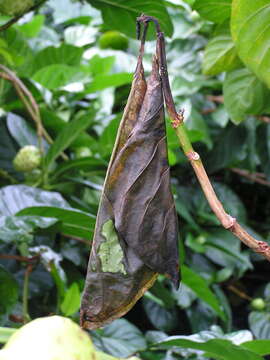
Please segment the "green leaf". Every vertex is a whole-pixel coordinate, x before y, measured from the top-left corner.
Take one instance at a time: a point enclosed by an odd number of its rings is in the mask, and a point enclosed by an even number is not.
[[[60,228],[61,232],[71,236],[75,236],[90,240],[92,236],[94,230],[95,222],[95,217],[88,214],[79,210],[73,209],[66,209],[57,207],[49,206],[40,206],[38,207],[27,207],[20,211],[15,215],[19,216],[32,215],[36,215],[40,216],[44,218],[53,218],[57,219],[61,221]]]
[[[269,355],[270,353],[270,340],[255,340],[251,341],[248,341],[241,344],[241,346],[262,356]]]
[[[216,75],[222,72],[234,70],[236,68],[241,66],[241,61],[239,60],[235,46],[230,35],[221,35],[216,37],[215,37],[209,41],[205,49],[204,57],[202,65],[203,73],[207,75]]]
[[[135,326],[124,319],[119,319],[114,321],[109,325],[99,330],[99,333],[93,333],[93,340],[95,344],[99,349],[117,357],[127,357],[139,350],[146,348],[146,341],[143,335],[139,329]]]
[[[255,77],[247,68],[235,70],[227,74],[224,84],[223,88],[224,98],[224,103],[232,121],[236,124],[240,123],[245,119],[247,115],[258,115],[262,113],[268,101],[269,95],[270,93],[266,86]]]
[[[216,359],[229,360],[235,359],[256,360],[263,360],[263,358],[249,350],[245,349],[240,346],[235,345],[228,340],[220,339],[212,339],[207,341],[203,343],[189,340],[180,337],[174,336],[176,337],[171,337],[166,340],[154,345],[160,348],[164,348],[168,349],[174,346],[180,347],[182,348],[200,350],[204,352],[206,356]]]
[[[38,138],[35,131],[34,130],[23,118],[17,115],[12,113],[8,113],[7,120],[7,126],[9,131],[13,137],[21,147],[23,147],[27,145],[33,145],[37,147],[38,147]],[[48,149],[48,144],[47,142],[43,140],[43,146]]]
[[[25,35],[30,38],[37,37],[43,25],[45,20],[45,17],[46,16],[38,14],[40,15],[35,15],[30,21],[24,24],[19,26],[20,31]]]
[[[54,142],[51,146],[45,158],[45,166],[49,167],[52,163],[69,145],[73,143],[76,138],[85,130],[87,129],[89,125],[92,121],[92,117],[91,116],[87,117],[82,117],[67,123],[65,127],[61,133],[57,137]]]
[[[49,46],[43,49],[36,53],[32,60],[27,64],[26,73],[27,74],[31,75],[41,69],[50,65],[61,64],[72,66],[78,66],[80,63],[83,51],[83,49],[69,44],[62,43],[59,47]]]
[[[4,327],[0,327],[0,343],[5,344],[9,339],[12,335],[13,334],[15,333],[17,329]]]
[[[28,207],[39,206],[50,206],[62,208],[70,208],[69,204],[66,201],[62,196],[62,195],[56,192],[41,190],[41,189],[28,186],[24,185],[10,185],[0,189],[0,216],[4,216],[13,215],[17,213],[21,210]]]
[[[88,68],[92,75],[94,76],[102,74],[106,74],[110,71],[112,67],[115,62],[115,56],[100,57],[99,55],[95,55],[90,59]]]
[[[4,117],[0,117],[0,169],[6,170],[9,174],[13,175],[17,174],[13,166],[12,161],[15,157],[17,152],[17,147],[15,143],[10,135],[6,125],[6,122]]]
[[[269,312],[263,311],[252,311],[249,315],[248,319],[250,328],[255,337],[259,339],[269,339],[270,337],[270,316]]]
[[[82,74],[78,70],[78,68],[74,66],[70,66],[63,64],[52,64],[54,65],[49,65],[42,68],[36,72],[34,74],[32,78],[35,81],[39,83],[48,89],[53,90],[57,89],[71,83],[76,81],[82,79]]]
[[[103,90],[110,87],[115,87],[131,83],[133,78],[133,74],[131,73],[115,73],[117,74],[105,75],[97,75],[90,84],[91,85],[87,85],[85,89],[85,93],[92,93],[94,92]]]
[[[60,308],[64,316],[70,316],[72,315],[79,310],[80,306],[80,302],[81,298],[80,291],[79,287],[77,283],[73,283],[67,290],[65,293],[64,298],[61,304]]]
[[[105,23],[107,28],[114,30],[118,30],[122,32],[131,37],[136,37],[135,25],[136,21],[136,17],[140,16],[140,14],[144,13],[148,15],[156,17],[159,21],[162,29],[166,35],[171,37],[173,33],[173,27],[172,23],[165,6],[163,0],[155,1],[157,0],[148,0],[147,2],[143,0],[133,0],[128,2],[125,0],[87,0],[91,5],[101,10],[104,23]]]
[[[231,4],[232,0],[196,0],[193,6],[194,9],[199,12],[200,15],[207,20],[209,20],[216,23],[221,23],[223,22],[230,17],[231,9]]]
[[[187,266],[183,265],[181,268],[182,276],[182,280],[184,284],[185,284],[196,293],[198,297],[208,304],[223,320],[225,319],[225,315],[223,311],[220,306],[216,296],[214,294],[209,288],[207,283],[204,279],[189,268]]]
[[[270,60],[269,43],[269,38],[270,34],[269,23],[270,3],[269,0],[257,0],[253,2],[248,2],[244,0],[233,0],[231,27],[232,35],[235,42],[240,57],[247,67],[251,69],[261,81],[265,82],[270,88],[270,73],[269,64]]]
[[[155,328],[164,331],[168,332],[173,330],[177,325],[177,313],[175,308],[169,309],[167,309],[156,302],[146,298],[144,298],[143,301],[143,306],[148,318]]]
[[[0,265],[0,320],[3,315],[10,313],[9,312],[16,303],[18,299],[18,285],[12,274],[5,269],[5,268]]]

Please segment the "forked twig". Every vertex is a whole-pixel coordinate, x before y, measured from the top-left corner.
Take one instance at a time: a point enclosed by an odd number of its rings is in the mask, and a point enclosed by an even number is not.
[[[153,21],[156,27],[157,37],[158,58],[165,102],[170,119],[179,140],[180,145],[191,164],[208,202],[212,210],[224,228],[230,231],[246,245],[255,252],[259,253],[269,261],[270,261],[270,247],[265,241],[259,241],[252,236],[238,223],[236,219],[229,215],[224,209],[222,204],[217,197],[217,196],[209,179],[199,155],[193,148],[186,131],[183,114],[183,109],[177,114],[171,92],[167,69],[164,34],[160,30],[157,19],[150,16],[142,15],[136,20],[144,24]]]

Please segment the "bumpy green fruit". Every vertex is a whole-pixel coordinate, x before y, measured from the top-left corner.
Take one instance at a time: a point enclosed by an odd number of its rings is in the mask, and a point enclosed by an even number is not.
[[[4,15],[16,16],[25,13],[23,12],[27,12],[28,9],[34,5],[34,0],[0,0],[0,13]]]
[[[25,325],[12,335],[4,348],[3,355],[3,359],[8,360],[20,359],[35,360],[95,360],[96,358],[94,347],[90,338],[78,325],[69,319],[59,316],[52,316],[50,317],[39,318]]]
[[[19,150],[13,161],[14,168],[18,171],[25,172],[29,172],[35,169],[40,165],[41,161],[41,156],[40,152],[38,148],[32,145],[28,145]]]
[[[251,303],[251,307],[256,310],[264,310],[266,305],[264,300],[261,298],[256,298],[254,299],[253,299]]]
[[[101,49],[105,49],[110,48],[116,50],[126,50],[128,46],[128,40],[126,36],[117,31],[106,31],[99,39],[99,46]]]

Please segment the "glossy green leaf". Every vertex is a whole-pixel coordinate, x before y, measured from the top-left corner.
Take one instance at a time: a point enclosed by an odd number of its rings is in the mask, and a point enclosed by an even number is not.
[[[263,311],[252,311],[249,315],[248,319],[250,328],[255,337],[259,339],[269,339],[270,337],[270,316],[269,312]]]
[[[202,65],[203,73],[207,75],[216,75],[222,72],[234,70],[236,68],[241,66],[241,62],[238,58],[234,43],[229,35],[221,35],[216,37],[215,37],[209,41],[205,49],[204,57]]]
[[[163,0],[159,0],[158,2],[154,0],[149,0],[146,2],[143,0],[134,0],[131,2],[127,2],[124,0],[87,0],[91,5],[101,10],[103,19],[106,26],[113,30],[119,30],[127,35],[132,37],[136,37],[134,26],[136,19],[140,14],[144,13],[151,16],[155,16],[159,20],[161,27],[167,36],[172,36],[173,30],[173,26],[170,18],[168,14]]]
[[[263,358],[257,354],[234,344],[231,341],[222,339],[212,339],[205,342],[199,342],[188,340],[183,337],[182,338],[175,336],[176,337],[171,337],[166,340],[161,342],[156,345],[161,348],[170,348],[173,346],[190,349],[199,350],[203,351],[207,357],[215,359],[230,360],[234,359],[257,360],[263,360]]]
[[[223,88],[224,96],[224,103],[232,121],[236,124],[240,123],[245,119],[247,115],[257,115],[262,113],[268,101],[269,95],[270,93],[266,86],[254,75],[246,68],[242,68],[233,71],[227,74],[224,84]]]
[[[231,27],[232,35],[235,42],[240,57],[247,67],[253,71],[260,80],[264,82],[270,87],[270,72],[269,65],[270,59],[269,42],[270,30],[269,26],[270,6],[269,0],[257,0],[253,2],[242,0],[233,0]]]
[[[230,17],[231,8],[231,4],[232,0],[196,0],[193,6],[194,9],[197,10],[202,17],[210,21],[217,23],[221,23]]]
[[[32,38],[37,36],[41,29],[43,25],[45,20],[45,16],[40,14],[36,15],[28,22],[24,24],[20,25],[20,27],[19,27],[21,32],[28,37]]]
[[[143,306],[148,318],[152,324],[155,328],[166,332],[172,331],[177,325],[177,313],[175,308],[167,309],[159,304],[158,303],[144,297],[143,302]]]
[[[55,90],[66,85],[76,81],[82,78],[82,74],[79,72],[77,67],[63,64],[52,64],[54,65],[49,65],[41,68],[41,69],[34,73],[32,79],[42,85],[46,88],[51,90]]]
[[[257,339],[259,340],[248,341],[241,344],[241,346],[262,356],[269,355],[270,353],[270,340],[261,340]]]
[[[91,85],[87,85],[85,89],[85,93],[90,93],[103,90],[104,89],[111,87],[115,87],[130,83],[131,83],[133,77],[133,73],[115,73],[117,74],[105,75],[99,75],[95,76],[93,80],[90,84]]]
[[[135,326],[126,320],[124,319],[118,319],[109,325],[100,330],[99,333],[94,335],[93,340],[97,348],[114,356],[119,357],[127,357],[146,347],[146,342],[144,337],[140,330]]]
[[[11,310],[12,307],[14,306],[18,299],[18,285],[15,279],[12,274],[8,271],[1,265],[0,266],[0,319]]]
[[[80,306],[80,298],[81,298],[80,294],[80,290],[78,284],[74,282],[66,291],[62,302],[60,308],[62,312],[65,316],[70,316],[72,315],[79,310]]]
[[[49,206],[41,206],[37,207],[27,207],[20,211],[15,215],[19,216],[32,215],[37,215],[44,218],[53,218],[57,219],[61,221],[60,228],[61,232],[67,235],[81,237],[90,240],[92,236],[94,229],[95,221],[95,217],[88,214],[84,212],[74,209],[67,209],[57,207]]]
[[[90,116],[88,117],[82,117],[78,119],[72,121],[66,124],[65,128],[63,130],[57,137],[54,142],[51,146],[45,158],[45,165],[48,169],[53,161],[57,159],[61,152],[65,150],[69,145],[73,143],[76,138],[85,130],[87,129],[89,125],[92,121],[92,117]]]
[[[203,278],[197,274],[192,270],[186,266],[182,266],[182,279],[183,283],[193,290],[199,298],[206,302],[222,319],[225,319],[225,315],[223,311],[220,306],[219,302],[214,294],[210,289],[207,283],[204,278]]]

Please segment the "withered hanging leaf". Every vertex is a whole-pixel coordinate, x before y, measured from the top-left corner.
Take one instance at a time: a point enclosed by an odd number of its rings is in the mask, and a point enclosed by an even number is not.
[[[155,56],[153,61],[152,72],[146,86],[141,56],[140,55],[130,94],[119,129],[115,145],[108,169],[100,202],[95,231],[81,307],[81,323],[84,328],[95,329],[125,314],[154,282],[159,272],[167,275],[177,287],[179,282],[178,255],[177,243],[178,239],[178,225],[173,198],[170,187],[170,177],[167,156],[167,149],[164,117],[163,96],[158,64]]]

